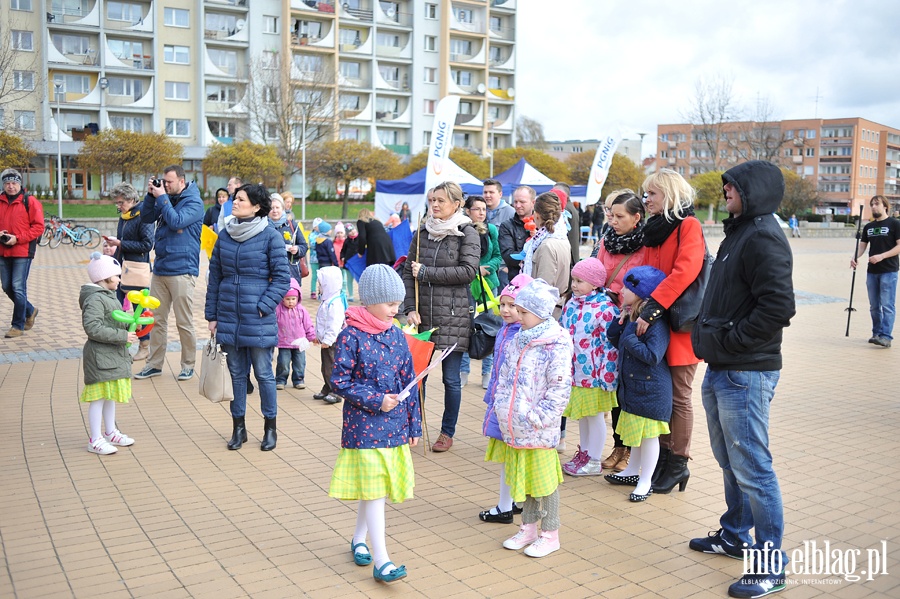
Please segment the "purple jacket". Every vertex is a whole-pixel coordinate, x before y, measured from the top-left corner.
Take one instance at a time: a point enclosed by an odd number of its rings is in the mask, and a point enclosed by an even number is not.
[[[494,359],[488,388],[484,397],[484,402],[487,406],[483,426],[483,433],[486,437],[503,440],[496,414],[493,410],[495,392],[497,387],[499,370],[503,360],[504,353],[509,343],[521,327],[520,323],[504,324],[497,333],[493,354]]]

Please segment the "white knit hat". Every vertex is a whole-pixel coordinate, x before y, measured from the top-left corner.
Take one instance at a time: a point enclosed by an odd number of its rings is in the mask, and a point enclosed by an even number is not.
[[[551,318],[552,312],[560,297],[558,289],[550,285],[542,279],[535,279],[526,286],[521,289],[515,299],[515,305],[521,307],[537,316],[543,320]]]
[[[88,273],[90,280],[94,283],[107,279],[113,276],[120,276],[122,273],[121,264],[111,256],[105,255],[98,252],[93,252],[90,257],[90,262],[88,266]]]

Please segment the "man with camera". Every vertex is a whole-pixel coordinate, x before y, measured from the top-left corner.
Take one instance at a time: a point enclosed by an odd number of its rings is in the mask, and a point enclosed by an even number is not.
[[[161,375],[167,344],[167,323],[170,310],[174,310],[181,346],[181,371],[177,377],[180,382],[193,378],[196,358],[196,338],[192,314],[193,294],[199,272],[200,237],[204,207],[196,183],[186,183],[183,169],[179,164],[166,167],[162,179],[151,179],[140,212],[143,223],[156,223],[154,250],[155,256],[150,294],[160,300],[160,307],[154,311],[155,324],[151,334],[148,360],[144,369],[134,375],[137,380]]]
[[[4,190],[0,194],[0,280],[4,292],[14,303],[11,327],[4,337],[11,338],[20,337],[24,331],[31,329],[39,310],[27,301],[27,281],[37,242],[44,230],[43,211],[41,203],[34,196],[29,196],[22,186],[23,179],[20,173],[13,169],[5,169],[0,176]]]

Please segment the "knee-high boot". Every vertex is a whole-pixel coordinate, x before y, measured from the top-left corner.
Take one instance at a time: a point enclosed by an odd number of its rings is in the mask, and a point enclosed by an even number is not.
[[[233,434],[231,439],[226,446],[230,450],[237,450],[241,448],[243,443],[247,441],[247,434],[245,426],[245,417],[233,417]]]
[[[265,418],[264,425],[264,434],[260,449],[263,451],[272,451],[276,446],[277,437],[276,426],[276,418]]]

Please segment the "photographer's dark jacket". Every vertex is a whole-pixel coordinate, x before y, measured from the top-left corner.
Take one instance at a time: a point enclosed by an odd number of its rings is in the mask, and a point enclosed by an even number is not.
[[[148,193],[140,208],[142,222],[147,223],[156,223],[154,275],[173,276],[188,274],[199,277],[200,237],[204,212],[204,206],[195,182],[189,182],[181,194],[173,195],[162,194],[158,198]]]
[[[732,183],[741,195],[743,210],[739,216],[726,219],[724,223],[726,236],[719,248],[702,304],[698,321],[691,334],[694,353],[706,361],[712,370],[750,370],[757,371],[778,370],[782,368],[781,346],[783,329],[795,313],[795,305],[792,281],[792,253],[785,235],[773,215],[782,201],[784,189],[783,175],[776,165],[764,161],[749,161],[730,169],[722,175],[723,184]]]

